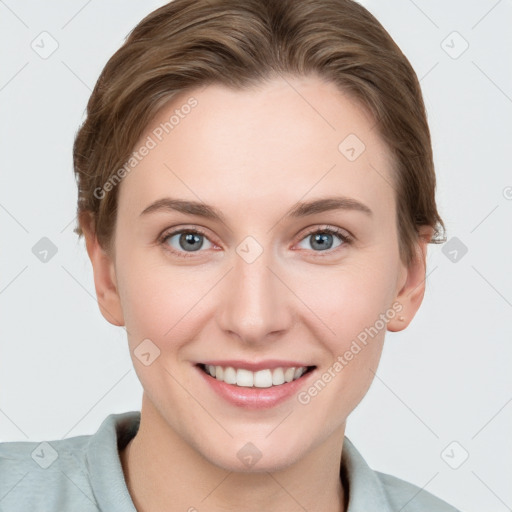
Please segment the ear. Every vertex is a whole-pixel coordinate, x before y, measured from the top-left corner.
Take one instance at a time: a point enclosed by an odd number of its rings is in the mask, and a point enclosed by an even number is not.
[[[401,267],[400,278],[397,295],[393,301],[402,304],[402,309],[398,312],[395,317],[388,322],[387,330],[393,332],[401,331],[407,327],[414,317],[422,302],[425,290],[426,272],[426,257],[428,244],[432,237],[434,231],[432,227],[428,226],[421,226],[419,229],[418,239],[415,252],[415,257],[408,267],[401,263]]]
[[[87,252],[91,261],[93,269],[96,294],[99,307],[102,314],[107,321],[112,324],[118,326],[124,326],[124,320],[120,299],[117,287],[114,262],[110,255],[98,242],[95,232],[93,215],[89,212],[82,212],[79,217],[79,221],[85,238]]]

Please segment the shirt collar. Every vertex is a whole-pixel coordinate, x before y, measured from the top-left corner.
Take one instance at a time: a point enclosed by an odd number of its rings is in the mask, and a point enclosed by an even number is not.
[[[379,510],[379,512],[392,512],[387,498],[381,482],[374,470],[370,468],[362,456],[357,450],[349,439],[345,436],[342,452],[340,476],[349,484],[345,486],[345,492],[348,492],[348,503],[347,512],[366,512],[369,510]]]
[[[103,422],[96,433],[90,437],[87,450],[86,463],[93,492],[100,510],[107,510],[111,512],[137,512],[127,487],[121,463],[119,452],[137,432],[140,422],[140,411],[130,411],[125,413],[115,414],[110,414]]]

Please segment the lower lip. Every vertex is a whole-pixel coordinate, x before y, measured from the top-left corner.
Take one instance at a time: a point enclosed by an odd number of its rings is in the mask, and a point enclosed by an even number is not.
[[[298,392],[315,372],[315,368],[298,379],[284,384],[267,388],[244,387],[228,384],[209,375],[198,366],[195,366],[197,370],[208,385],[224,399],[234,405],[238,407],[250,409],[265,409],[274,407],[290,398]]]

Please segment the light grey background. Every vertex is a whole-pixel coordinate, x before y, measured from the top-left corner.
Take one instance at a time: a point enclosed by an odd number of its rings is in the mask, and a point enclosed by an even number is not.
[[[427,290],[422,308],[406,331],[388,334],[381,363],[370,392],[350,418],[347,434],[374,468],[409,480],[468,512],[512,510],[512,371],[512,278],[511,265],[512,175],[508,154],[511,139],[512,71],[510,66],[512,5],[508,0],[456,1],[368,0],[362,3],[380,20],[410,60],[421,81],[431,127],[438,180],[438,206],[447,226],[450,245],[429,247]],[[101,316],[96,302],[91,268],[83,245],[73,232],[77,191],[72,170],[72,142],[92,89],[105,63],[140,19],[165,1],[80,0],[47,2],[0,0],[0,142],[1,146],[0,201],[0,440],[48,440],[93,433],[109,413],[140,409],[141,388],[131,364],[124,330],[110,325]],[[58,248],[56,254],[43,263],[31,250],[45,236]],[[39,54],[50,49],[54,39],[59,47],[49,56]]]

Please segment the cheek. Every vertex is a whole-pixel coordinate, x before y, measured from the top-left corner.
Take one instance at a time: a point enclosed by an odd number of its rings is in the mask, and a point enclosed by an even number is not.
[[[193,267],[179,267],[160,262],[152,263],[150,258],[139,258],[134,255],[120,267],[120,296],[127,330],[130,335],[130,345],[135,345],[143,339],[149,338],[162,348],[174,339],[172,346],[178,348],[177,340],[190,338],[193,334],[193,328],[199,323],[199,316],[203,310],[203,301],[214,281],[206,273],[194,272]]]
[[[392,300],[389,274],[378,265],[371,267],[364,264],[344,267],[343,271],[332,272],[327,276],[319,271],[315,284],[315,293],[310,293],[307,302],[312,311],[305,323],[310,321],[310,330],[315,329],[316,337],[326,350],[326,355],[319,376],[320,383],[315,383],[298,397],[299,403],[308,404],[316,421],[335,429],[358,404],[367,392],[376,372],[381,355],[388,321],[396,314],[391,307]]]
[[[311,311],[311,315],[322,321],[333,336],[330,337],[340,350],[366,328],[373,326],[383,313],[389,310],[393,299],[394,285],[396,277],[389,269],[393,268],[390,261],[360,260],[356,263],[348,262],[337,270],[333,267],[320,268],[314,272],[307,273],[307,279],[298,275],[296,282],[301,284],[297,294],[302,297]],[[376,326],[382,328],[381,321]]]

